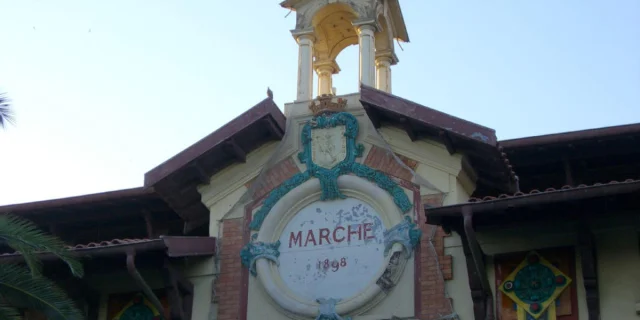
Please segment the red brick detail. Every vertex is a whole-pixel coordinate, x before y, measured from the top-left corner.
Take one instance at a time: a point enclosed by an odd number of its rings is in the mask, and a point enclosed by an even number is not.
[[[404,180],[411,181],[412,177],[412,172],[400,164],[399,164],[393,155],[382,148],[373,145],[364,162],[364,164],[372,168],[379,170],[388,174]],[[405,165],[413,170],[417,167],[417,161],[411,159],[401,155],[395,154]]]
[[[421,201],[423,205],[427,205],[431,207],[438,207],[442,206],[443,198],[441,194],[434,194],[432,195],[422,195],[421,197]],[[424,214],[424,212],[421,213]]]
[[[249,189],[253,188],[254,195],[253,198],[256,199],[260,198],[275,188],[294,175],[300,172],[293,159],[289,157],[270,168],[266,173],[262,174],[256,179],[253,180],[246,184]]]
[[[443,199],[441,194],[435,195],[426,195],[420,197],[420,204],[418,212],[418,221],[424,234],[419,249],[419,265],[416,269],[418,278],[416,291],[420,298],[420,305],[416,311],[420,313],[416,315],[419,319],[426,320],[437,319],[441,317],[452,313],[451,304],[451,300],[445,296],[445,280],[451,280],[453,277],[452,262],[452,256],[444,254],[444,238],[448,236],[441,227],[426,224],[422,205],[427,204],[434,206],[441,206]]]
[[[256,178],[254,178],[250,180],[244,184],[245,187],[249,189],[250,187],[251,189],[251,187],[256,180]]]
[[[220,270],[215,286],[218,303],[218,320],[234,320],[238,319],[241,312],[242,300],[242,268],[239,254],[243,245],[244,236],[243,227],[244,218],[232,219],[223,221],[223,236],[221,240],[221,248],[219,256]]]

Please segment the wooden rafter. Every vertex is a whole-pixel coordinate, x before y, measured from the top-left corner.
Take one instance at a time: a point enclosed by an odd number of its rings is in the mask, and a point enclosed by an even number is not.
[[[237,142],[235,139],[230,139],[225,142],[225,149],[232,154],[235,159],[240,162],[245,163],[247,154]]]

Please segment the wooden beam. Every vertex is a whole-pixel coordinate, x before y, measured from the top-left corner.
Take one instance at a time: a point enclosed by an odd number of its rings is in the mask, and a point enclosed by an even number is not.
[[[267,117],[262,120],[267,126],[268,131],[277,139],[279,140],[283,138],[284,134],[277,126],[273,119],[271,117]]]
[[[466,206],[462,208],[462,214],[464,219],[462,228],[459,232],[463,241],[463,250],[465,253],[467,265],[470,286],[473,303],[475,319],[493,319],[494,315],[493,296],[488,278],[484,261],[484,255],[478,242],[473,225],[473,212],[470,206]]]
[[[445,146],[450,155],[453,155],[456,151],[455,147],[452,140],[447,132],[443,130],[439,130],[439,135]]]
[[[247,154],[246,153],[241,147],[234,139],[230,139],[225,142],[225,149],[229,151],[239,162],[245,163]]]
[[[191,313],[191,307],[193,295],[193,284],[187,280],[178,270],[173,267],[168,259],[166,259],[164,265],[163,274],[164,272],[165,285],[170,305],[171,313],[171,320],[186,320],[190,319]]]
[[[564,157],[563,158],[563,164],[565,175],[565,185],[574,186],[574,182],[572,168],[569,158],[566,156]]]
[[[150,211],[143,208],[142,213],[143,217],[145,221],[145,224],[147,232],[147,236],[150,240],[156,237],[156,235],[154,227],[154,220]]]
[[[186,320],[183,308],[183,304],[181,295],[180,295],[174,280],[171,275],[168,271],[164,270],[163,274],[165,281],[165,287],[167,292],[167,296],[170,308],[170,320]]]
[[[460,234],[464,254],[469,282],[469,287],[473,304],[474,315],[474,319],[484,319],[486,312],[485,296],[482,288],[480,276],[476,270],[467,237],[460,228],[453,229]]]
[[[68,296],[79,304],[85,304],[87,308],[87,320],[98,320],[100,296],[100,293],[89,286],[84,280],[75,277],[70,278],[64,277],[65,279],[58,282],[58,284],[68,295]]]
[[[100,295],[95,295],[97,296],[90,296],[86,297],[87,308],[88,310],[87,319],[90,320],[98,320],[99,318],[100,306]]]
[[[402,117],[401,119],[400,117],[400,125],[402,129],[406,132],[412,142],[418,140],[418,136],[415,130],[412,126],[410,121],[406,118]]]
[[[600,310],[597,268],[596,251],[593,236],[587,225],[583,223],[579,231],[578,248],[580,252],[583,281],[586,294],[588,317],[589,320],[600,320]]]
[[[511,188],[511,187],[508,182],[506,182],[502,181],[502,183],[480,177],[481,178],[478,178],[476,182],[477,184],[481,184],[487,187],[493,188],[497,190],[505,190],[506,187]]]
[[[526,152],[515,152],[507,149],[507,153],[510,159],[520,167],[531,166],[538,166],[553,163],[561,163],[561,152],[570,160],[575,161],[580,161],[596,159],[610,159],[614,162],[622,161],[640,156],[637,148],[633,148],[629,143],[616,143],[612,142],[611,144],[604,144],[597,148],[584,148],[576,146],[566,151],[548,151],[544,149],[540,150],[533,150]]]
[[[380,128],[381,124],[381,122],[379,114],[373,109],[365,105],[364,107],[365,111],[367,114],[375,129]]]
[[[201,164],[197,163],[199,162],[195,160],[192,166],[196,174],[198,182],[201,184],[209,184],[210,182],[211,175],[208,171],[203,168]]]
[[[210,218],[209,215],[203,215],[200,217],[195,218],[185,221],[184,223],[183,230],[183,234],[187,234],[196,229],[208,223]]]

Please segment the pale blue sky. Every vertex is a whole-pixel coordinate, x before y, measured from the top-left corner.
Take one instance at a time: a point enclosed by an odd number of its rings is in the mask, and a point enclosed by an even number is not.
[[[0,135],[1,158],[0,204],[40,200],[138,186],[142,185],[144,173],[211,132],[266,97],[266,86],[270,86],[280,107],[295,98],[297,47],[289,32],[296,18],[278,5],[278,1],[248,0],[241,6],[238,1],[98,0],[0,0],[0,89],[13,98],[18,124]],[[398,51],[400,62],[393,70],[394,94],[495,129],[501,139],[640,122],[640,0],[498,0],[492,1],[400,0],[411,41]],[[357,47],[350,47],[338,58],[343,72],[334,80],[339,94],[357,91]]]

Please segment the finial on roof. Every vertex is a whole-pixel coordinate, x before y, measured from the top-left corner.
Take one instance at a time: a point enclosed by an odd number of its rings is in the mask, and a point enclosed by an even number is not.
[[[273,93],[272,91],[268,86],[267,91],[267,95],[269,98],[269,99],[273,100]]]

